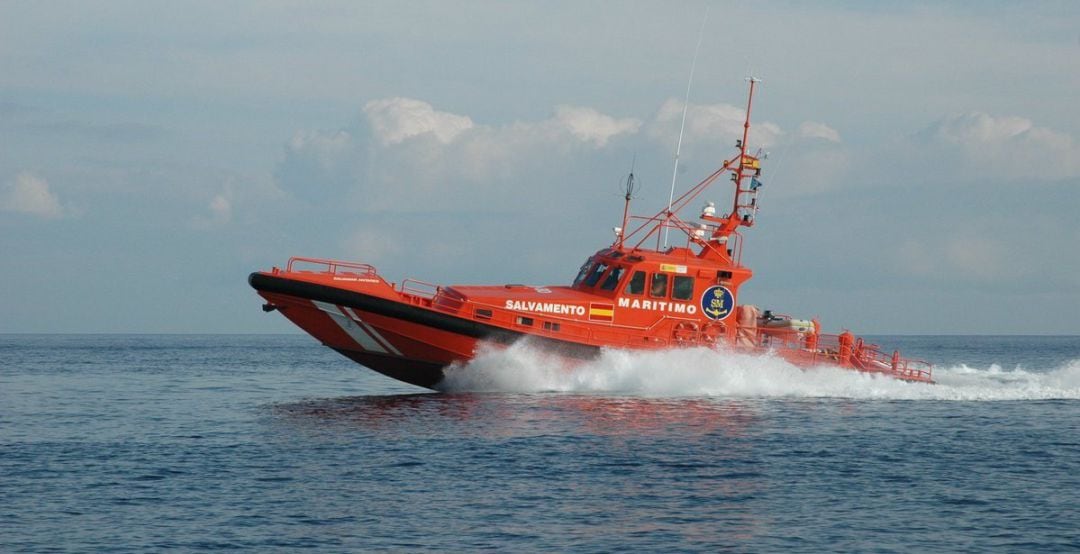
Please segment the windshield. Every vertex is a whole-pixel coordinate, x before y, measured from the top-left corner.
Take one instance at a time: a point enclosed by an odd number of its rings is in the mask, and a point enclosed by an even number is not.
[[[586,278],[584,282],[585,285],[591,287],[596,285],[600,278],[608,267],[608,265],[602,262],[595,265],[595,266]]]
[[[609,273],[607,277],[604,281],[601,287],[602,290],[614,290],[618,284],[624,269],[623,267],[614,267]]]
[[[588,259],[581,267],[578,274],[574,280],[573,285],[575,286],[582,282],[582,281],[588,273],[592,266],[592,260]]]

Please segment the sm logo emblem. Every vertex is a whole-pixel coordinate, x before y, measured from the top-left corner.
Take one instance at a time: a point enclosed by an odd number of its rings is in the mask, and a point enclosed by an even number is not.
[[[730,316],[734,308],[734,297],[731,291],[725,287],[717,285],[705,290],[701,298],[701,308],[703,313],[712,320],[721,320]]]

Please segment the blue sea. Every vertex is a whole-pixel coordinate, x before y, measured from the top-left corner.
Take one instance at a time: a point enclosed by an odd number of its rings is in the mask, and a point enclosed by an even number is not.
[[[668,551],[809,552],[1055,552],[1080,550],[1080,337],[873,336],[875,342],[936,363],[936,385],[906,383],[827,368],[798,370],[778,359],[699,350],[644,354],[607,352],[597,361],[568,369],[525,344],[490,353],[451,372],[445,392],[425,391],[381,377],[301,335],[0,335],[0,552],[139,552],[220,550],[465,552],[481,550],[575,552]]]

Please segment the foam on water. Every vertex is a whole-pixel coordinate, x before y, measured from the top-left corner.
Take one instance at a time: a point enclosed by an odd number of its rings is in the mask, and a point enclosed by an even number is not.
[[[774,355],[753,355],[700,348],[650,352],[604,350],[598,359],[585,363],[571,364],[524,341],[507,348],[484,351],[468,364],[447,369],[443,389],[455,392],[543,392],[604,393],[641,396],[673,397],[826,398],[983,401],[1014,400],[1080,399],[1080,358],[1052,368],[1005,370],[996,364],[982,369],[966,366],[936,367],[934,371],[935,384],[909,383],[878,375],[867,374],[826,366],[803,370]]]

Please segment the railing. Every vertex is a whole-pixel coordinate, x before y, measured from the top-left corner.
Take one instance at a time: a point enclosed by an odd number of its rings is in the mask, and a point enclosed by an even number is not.
[[[293,257],[289,259],[285,272],[291,272],[295,271],[302,272],[311,270],[299,269],[294,269],[294,266],[305,264],[320,266],[324,268],[320,273],[337,274],[349,274],[365,276],[372,276],[377,274],[375,269],[372,265],[368,264],[328,259],[297,257]],[[356,270],[354,271],[344,271],[346,270]]]
[[[441,290],[440,286],[415,279],[407,278],[400,285],[398,292],[420,298],[431,300],[437,296]]]
[[[699,228],[691,225],[673,215],[669,218],[665,216],[658,215],[653,217],[637,216],[629,216],[628,222],[639,222],[641,226],[629,235],[625,236],[624,241],[634,234],[650,225],[655,226],[632,247],[639,248],[655,233],[657,242],[656,247],[659,252],[661,248],[661,238],[665,231],[673,229],[682,232],[686,238],[686,247],[696,244],[721,256],[725,255],[732,260],[735,265],[741,265],[742,242],[740,232],[732,231],[728,238],[727,243],[716,243],[708,233],[711,233],[711,228],[703,239],[696,235]],[[731,253],[725,253],[728,249]]]
[[[854,355],[856,362],[861,365],[860,370],[886,373],[903,379],[921,381],[932,381],[932,365],[922,360],[906,359],[899,356],[899,352],[895,352],[891,357],[881,353],[876,345],[870,345],[874,348],[867,349],[860,353],[857,349]]]
[[[775,348],[797,353],[797,358],[810,363],[826,363],[852,367],[860,371],[887,374],[904,380],[932,382],[932,365],[925,361],[900,357],[898,350],[889,356],[881,352],[878,345],[863,342],[861,338],[851,337],[850,342],[842,341],[839,335],[800,333],[794,330],[779,328],[757,328],[755,335],[758,346],[765,348]]]

